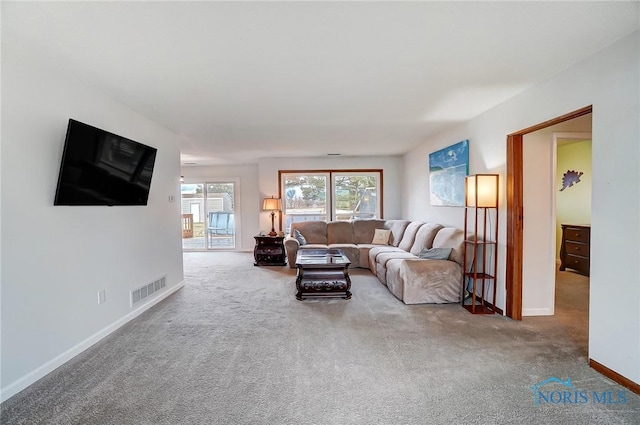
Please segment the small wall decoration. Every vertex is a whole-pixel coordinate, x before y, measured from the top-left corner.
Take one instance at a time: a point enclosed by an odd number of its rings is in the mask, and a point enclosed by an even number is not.
[[[585,173],[572,170],[568,170],[563,176],[562,183],[562,187],[559,191],[564,191],[565,189],[574,185],[580,182],[580,177]]]
[[[465,140],[435,152],[429,154],[430,203],[432,206],[464,206],[465,190],[465,178],[469,172],[469,140]]]

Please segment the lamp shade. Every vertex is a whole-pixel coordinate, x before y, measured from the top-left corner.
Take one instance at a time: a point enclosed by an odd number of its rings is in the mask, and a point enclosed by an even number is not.
[[[498,174],[478,174],[465,177],[465,204],[470,207],[491,208],[497,208],[498,204]]]
[[[263,203],[263,210],[267,211],[271,211],[280,210],[281,208],[281,201],[279,198],[275,198],[271,197],[272,198],[264,198]]]

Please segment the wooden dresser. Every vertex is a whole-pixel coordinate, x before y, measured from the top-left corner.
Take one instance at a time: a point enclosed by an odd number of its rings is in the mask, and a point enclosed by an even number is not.
[[[589,277],[590,270],[590,225],[578,225],[562,224],[562,239],[560,255],[561,265],[558,270],[563,271],[567,268],[575,270],[579,273]]]

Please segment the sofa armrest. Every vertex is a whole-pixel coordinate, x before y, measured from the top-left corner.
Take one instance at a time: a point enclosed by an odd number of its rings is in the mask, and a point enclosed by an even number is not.
[[[290,268],[296,268],[296,259],[298,250],[300,246],[299,241],[295,238],[291,236],[287,236],[284,241],[284,244],[288,263]]]
[[[412,259],[407,259],[402,262],[399,272],[401,278],[404,282],[404,291],[403,300],[406,304],[429,303],[446,303],[459,302],[461,297],[463,280],[462,268],[457,262],[448,260]]]

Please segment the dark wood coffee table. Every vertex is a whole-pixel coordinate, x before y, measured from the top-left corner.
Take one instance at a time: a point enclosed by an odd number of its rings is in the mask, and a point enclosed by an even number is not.
[[[350,299],[352,295],[350,291],[351,283],[348,271],[350,262],[344,252],[338,249],[300,249],[297,254],[296,261],[297,273],[296,286],[297,290],[296,297],[299,301],[307,298],[330,297],[340,297],[344,299]]]

